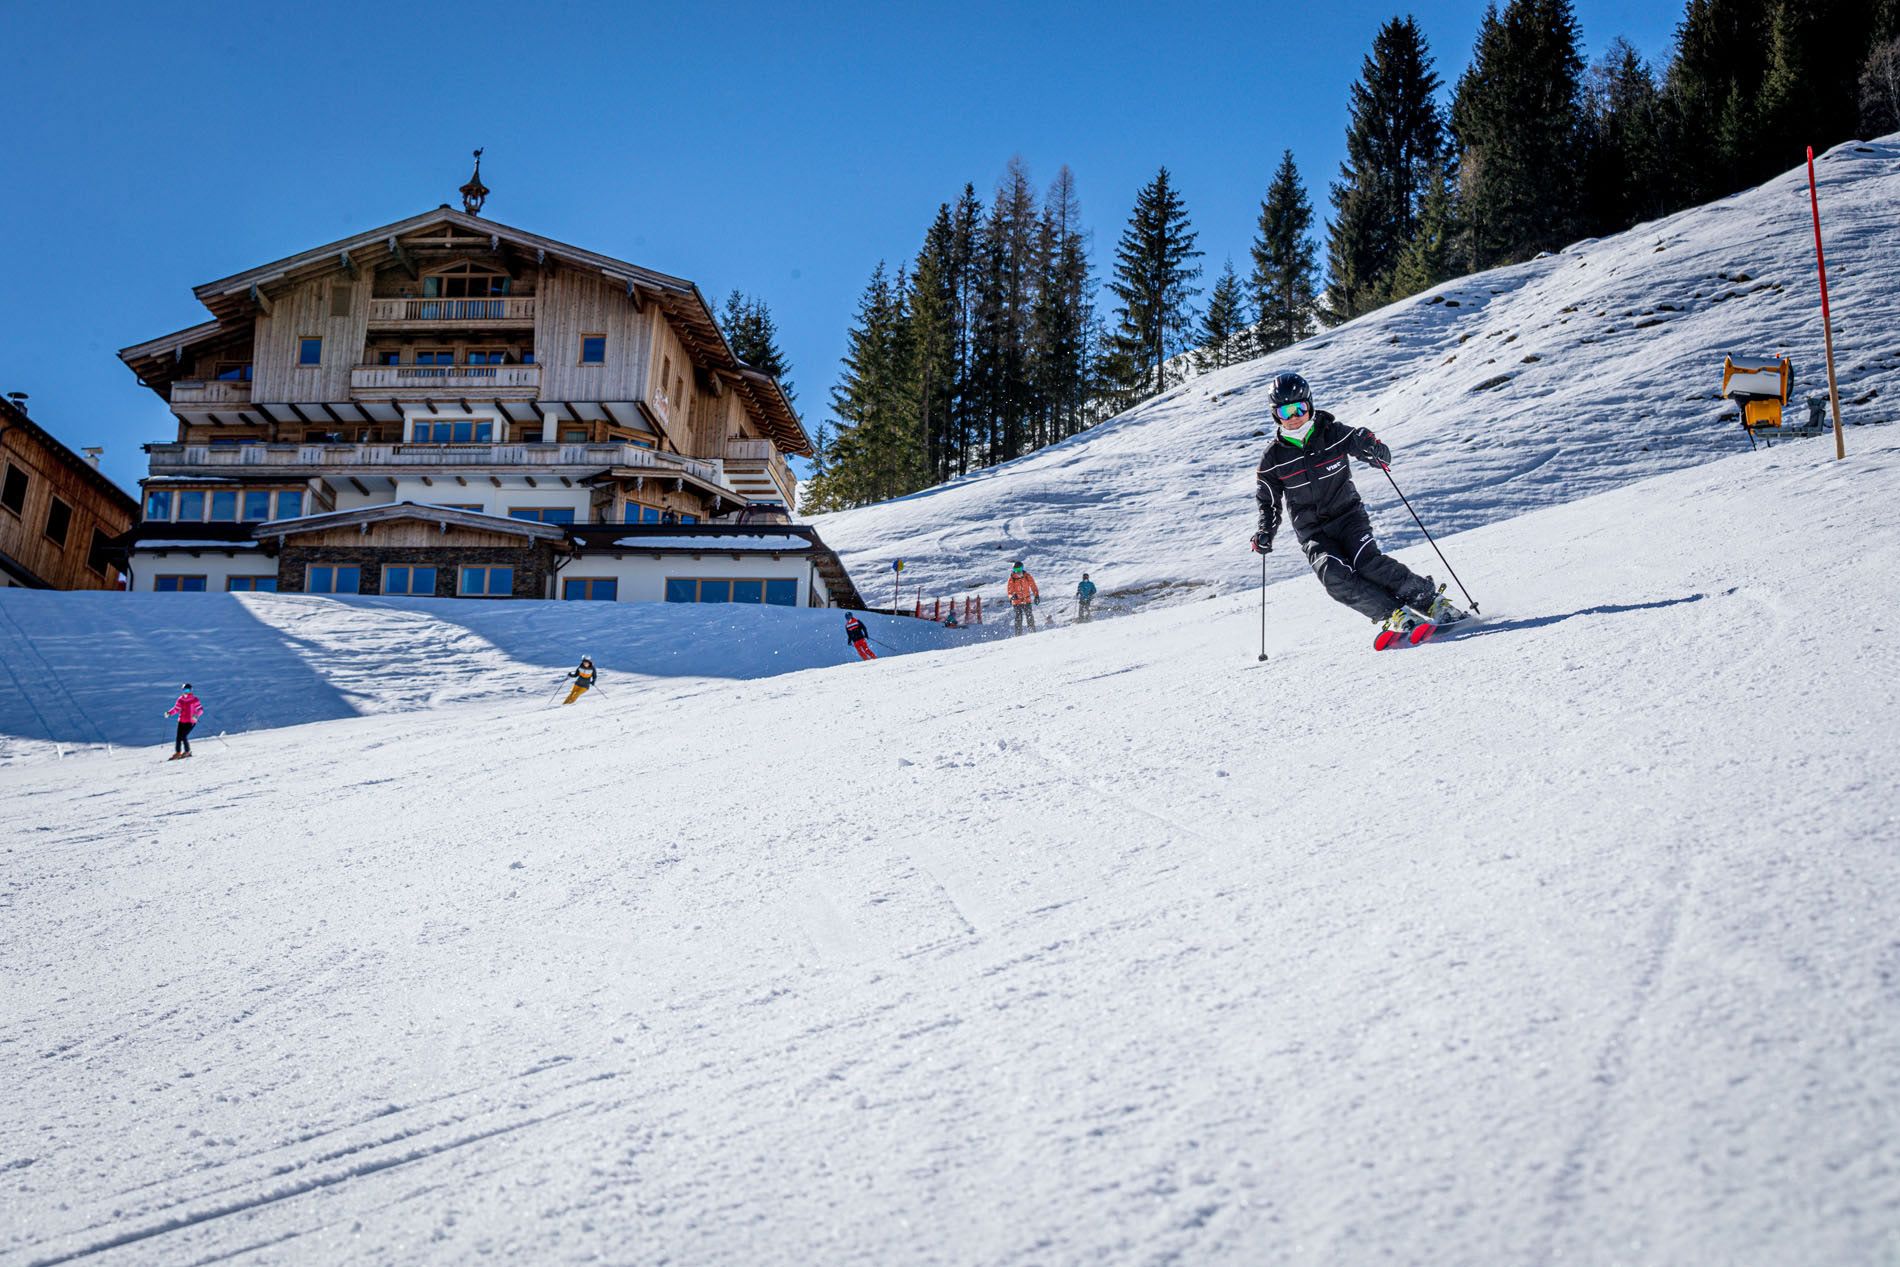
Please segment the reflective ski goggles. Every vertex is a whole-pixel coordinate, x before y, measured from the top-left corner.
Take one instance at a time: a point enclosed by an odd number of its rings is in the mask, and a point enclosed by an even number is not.
[[[1282,422],[1291,421],[1306,416],[1310,411],[1310,406],[1307,402],[1295,401],[1278,405],[1274,411],[1277,418]]]

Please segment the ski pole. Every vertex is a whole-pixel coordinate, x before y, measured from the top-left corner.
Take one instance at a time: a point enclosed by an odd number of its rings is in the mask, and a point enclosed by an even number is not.
[[[599,685],[597,680],[591,689],[599,693],[602,698],[604,698],[605,694],[604,690]]]
[[[1445,557],[1413,508],[1392,476],[1388,465],[1380,462],[1379,467],[1387,476],[1395,491],[1424,534],[1455,583],[1457,583],[1474,613],[1481,614],[1480,608]]]
[[[558,683],[553,693],[545,701],[543,707],[548,707],[553,705],[555,700],[566,685],[566,680],[564,679]]]
[[[1267,580],[1267,557],[1264,550],[1261,554],[1261,576],[1260,599],[1261,623],[1261,650],[1257,660],[1263,662],[1269,658],[1266,649],[1266,602]]]

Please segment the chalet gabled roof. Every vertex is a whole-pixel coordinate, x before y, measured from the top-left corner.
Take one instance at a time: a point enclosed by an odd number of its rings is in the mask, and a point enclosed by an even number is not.
[[[0,435],[9,430],[18,430],[31,437],[41,448],[61,462],[107,498],[130,519],[136,520],[140,510],[140,502],[96,467],[86,458],[73,450],[21,410],[10,400],[0,396]]]
[[[407,501],[399,501],[262,523],[250,534],[259,539],[281,538],[353,526],[404,520],[415,520],[442,525],[515,535],[538,540],[563,541],[567,527]]]
[[[120,357],[146,382],[162,377],[163,364],[186,349],[206,343],[253,317],[273,287],[339,271],[368,271],[405,258],[404,240],[439,226],[459,244],[478,246],[484,239],[497,258],[520,265],[565,267],[599,275],[625,288],[630,303],[657,303],[700,365],[723,378],[745,396],[775,442],[787,453],[810,455],[810,439],[778,383],[741,362],[725,340],[710,307],[693,282],[444,206],[194,287],[194,294],[214,314],[214,321],[121,350]]]

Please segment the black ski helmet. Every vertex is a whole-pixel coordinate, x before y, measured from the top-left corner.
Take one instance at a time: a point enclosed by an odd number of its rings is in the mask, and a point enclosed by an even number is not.
[[[1282,372],[1276,376],[1270,393],[1270,404],[1276,408],[1281,405],[1298,402],[1307,405],[1310,412],[1312,405],[1312,394],[1307,382],[1301,375],[1291,372]]]

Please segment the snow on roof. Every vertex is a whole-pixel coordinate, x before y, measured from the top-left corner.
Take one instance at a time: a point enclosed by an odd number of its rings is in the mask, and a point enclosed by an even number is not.
[[[197,551],[250,550],[258,548],[258,541],[206,540],[182,540],[144,540],[136,542],[131,548],[135,552],[176,549]]]
[[[771,552],[808,550],[812,548],[810,541],[803,537],[790,535],[761,535],[684,536],[678,537],[633,537],[617,539],[613,546],[625,549],[692,550],[710,553],[723,553],[740,551]]]

